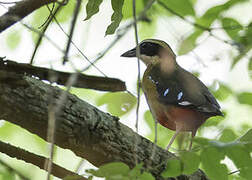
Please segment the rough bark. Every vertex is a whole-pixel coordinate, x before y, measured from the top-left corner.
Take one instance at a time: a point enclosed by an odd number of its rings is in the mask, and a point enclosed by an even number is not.
[[[115,161],[121,161],[127,164],[131,167],[135,166],[135,162],[143,162],[150,172],[158,179],[162,179],[160,173],[164,170],[166,160],[175,156],[172,153],[168,152],[157,146],[145,138],[137,134],[125,125],[119,122],[118,118],[110,115],[101,111],[95,107],[81,100],[76,96],[64,91],[57,87],[52,86],[34,78],[18,74],[14,72],[9,72],[2,69],[0,73],[0,118],[16,124],[39,136],[45,140],[47,136],[48,116],[48,108],[50,103],[56,104],[64,93],[66,96],[65,102],[61,104],[61,108],[57,113],[55,135],[55,144],[63,148],[69,149],[79,156],[86,159],[94,165],[98,167],[103,164]],[[178,179],[202,180],[207,178],[200,170],[189,176],[180,176]]]

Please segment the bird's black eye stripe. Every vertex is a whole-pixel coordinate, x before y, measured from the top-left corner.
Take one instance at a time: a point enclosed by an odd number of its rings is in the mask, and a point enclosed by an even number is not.
[[[140,53],[147,56],[154,56],[158,55],[161,48],[162,48],[159,44],[151,42],[142,42],[144,43],[140,44]]]

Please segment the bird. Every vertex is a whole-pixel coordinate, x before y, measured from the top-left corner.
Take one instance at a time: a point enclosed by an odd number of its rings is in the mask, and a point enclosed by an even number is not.
[[[176,60],[176,55],[168,44],[164,41],[156,39],[146,39],[139,43],[139,58],[147,67],[143,76],[141,86],[146,98],[150,110],[154,119],[163,126],[175,132],[167,146],[166,150],[168,151],[177,136],[180,132],[191,132],[191,140],[189,146],[189,150],[191,150],[193,138],[195,137],[197,130],[208,118],[215,116],[223,116],[220,105],[204,83],[191,73],[186,70],[179,65]],[[137,47],[134,48],[122,54],[121,57],[137,57]]]

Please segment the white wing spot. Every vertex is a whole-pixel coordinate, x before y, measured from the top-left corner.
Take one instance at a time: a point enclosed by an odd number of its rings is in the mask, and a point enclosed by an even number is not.
[[[178,104],[183,106],[187,106],[193,104],[187,101],[181,101],[183,102],[179,102]]]
[[[169,88],[167,88],[164,93],[163,95],[166,96],[167,96],[167,95],[169,92]]]
[[[183,94],[183,92],[180,92],[177,96],[177,100],[180,100],[182,98]]]

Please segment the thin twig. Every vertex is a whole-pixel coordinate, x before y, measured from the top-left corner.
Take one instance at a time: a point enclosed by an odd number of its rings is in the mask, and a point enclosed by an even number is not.
[[[107,75],[100,70],[97,66],[92,63],[89,59],[78,47],[75,43],[71,40],[72,45],[74,46],[84,59],[90,63],[91,64],[92,64],[95,69],[99,72],[106,77],[108,77]],[[70,36],[65,32],[65,31],[58,21],[56,17],[54,17],[54,19],[56,23],[63,33],[68,37]]]
[[[238,170],[233,171],[227,174],[230,175],[240,172],[239,168]]]
[[[50,11],[48,4],[47,7],[49,9],[50,13],[49,19],[46,22],[45,26],[43,26],[43,30],[42,31],[40,35],[39,33],[39,37],[36,43],[32,56],[30,62],[30,64],[33,64],[34,63],[34,59],[37,52],[38,48],[39,47],[41,43],[45,33],[47,29],[52,21],[54,16],[58,13],[63,5],[61,4],[59,4],[53,13],[52,11],[51,13],[51,9]]]
[[[32,31],[40,35],[42,35],[42,34],[43,33],[38,30],[34,28],[29,25],[22,22],[20,22],[23,26]],[[52,42],[54,41],[50,39],[47,35],[43,34],[43,36],[43,37],[49,41],[53,46],[61,52],[65,52],[54,42]]]
[[[82,0],[76,0],[76,4],[73,17],[72,21],[71,26],[70,32],[68,36],[68,40],[65,52],[63,59],[63,64],[65,64],[67,62],[68,58],[68,54],[70,49],[70,45],[72,41],[73,34],[75,26],[76,26],[76,22],[78,14],[80,10]]]
[[[133,23],[135,35],[136,50],[137,64],[138,71],[137,80],[137,99],[136,116],[136,120],[135,125],[136,131],[138,134],[138,127],[139,115],[140,99],[140,88],[141,84],[140,69],[140,59],[139,61],[140,53],[138,39],[137,25],[136,10],[136,0],[133,0],[133,11],[134,23]],[[135,138],[135,154],[137,154],[137,147],[138,145],[137,138]],[[139,164],[138,163],[136,156],[135,157],[135,164]]]
[[[49,5],[46,5],[46,6],[49,10],[50,13],[47,18],[44,22],[45,23],[43,23],[37,28],[39,29],[43,27],[44,25],[48,23],[48,22],[51,18],[52,13],[55,7],[55,3],[54,2],[52,8],[50,11]]]
[[[52,172],[52,166],[54,154],[54,150],[55,134],[55,126],[56,118],[53,102],[51,102],[48,107],[48,126],[47,137],[47,141],[50,142],[49,147],[49,158],[46,162],[45,160],[45,166],[44,164],[46,171],[47,169],[47,180],[50,180],[51,170]],[[50,99],[52,99],[52,92],[50,95]]]

